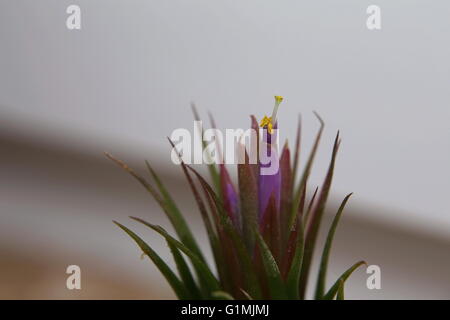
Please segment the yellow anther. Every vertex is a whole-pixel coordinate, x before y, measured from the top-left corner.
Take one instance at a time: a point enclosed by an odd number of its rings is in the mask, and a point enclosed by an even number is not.
[[[275,96],[275,100],[277,104],[279,104],[283,101],[283,97],[281,96]]]
[[[271,124],[271,118],[270,118],[266,116],[264,116],[262,120],[260,122],[260,127],[263,127],[269,124],[270,122]]]
[[[279,106],[283,100],[283,97],[281,96],[274,96],[275,100],[275,105],[271,117],[264,116],[260,123],[260,127],[267,127],[269,133],[272,134],[274,124],[276,121],[276,117],[278,110]]]
[[[270,117],[264,116],[260,123],[260,127],[264,128],[265,127],[267,126],[268,131],[271,135],[272,133],[272,129],[273,127],[272,122],[272,118]]]

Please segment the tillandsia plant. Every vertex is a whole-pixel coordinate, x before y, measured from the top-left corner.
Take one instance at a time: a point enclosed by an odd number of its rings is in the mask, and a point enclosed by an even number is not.
[[[308,180],[324,127],[322,119],[316,114],[320,127],[302,173],[298,180],[301,127],[300,116],[297,131],[293,160],[287,143],[283,146],[280,157],[277,150],[277,112],[283,98],[275,95],[275,106],[271,117],[265,116],[259,125],[255,117],[251,115],[251,128],[259,134],[256,140],[258,155],[256,162],[249,161],[250,155],[245,149],[245,162],[237,164],[238,186],[234,185],[225,165],[221,163],[208,164],[212,184],[179,157],[182,171],[189,184],[205,226],[215,264],[215,270],[209,266],[179,207],[150,164],[146,163],[153,182],[149,182],[124,163],[111,155],[105,154],[140,182],[154,198],[168,217],[178,237],[171,236],[164,228],[135,217],[131,218],[151,228],[163,237],[171,251],[177,270],[173,271],[154,250],[135,233],[120,223],[114,222],[129,235],[153,262],[168,282],[179,299],[305,299],[314,250],[331,185],[340,140],[338,131],[333,147],[330,164],[322,186],[306,199]],[[344,299],[344,283],[354,270],[366,263],[362,260],[354,264],[339,277],[330,288],[326,288],[326,277],[330,251],[336,228],[344,208],[351,194],[348,194],[342,202],[331,224],[322,252],[314,295],[314,299]],[[271,161],[262,161],[260,149],[264,146]],[[275,163],[276,171],[269,173],[262,171]],[[200,119],[194,108],[195,120]],[[212,127],[216,127],[211,117]]]

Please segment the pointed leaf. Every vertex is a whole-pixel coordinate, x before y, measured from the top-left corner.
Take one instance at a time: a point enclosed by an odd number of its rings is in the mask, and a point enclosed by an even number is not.
[[[345,300],[344,292],[344,288],[345,282],[342,280],[340,280],[339,288],[338,291],[336,300]]]
[[[235,300],[230,294],[224,291],[216,291],[212,293],[212,297],[219,300]]]
[[[216,165],[213,163],[209,164],[208,165],[208,169],[210,173],[212,179],[217,192],[220,194],[220,180],[218,171]],[[197,111],[196,107],[194,103],[191,103],[191,108],[193,112],[195,121],[201,121],[201,119]],[[203,150],[205,149],[207,145],[205,141],[203,139],[203,130],[199,130],[199,134],[201,139]]]
[[[311,211],[312,211],[312,209],[319,187],[317,186],[309,202],[308,207],[306,213],[303,218],[303,224],[306,225],[308,224]]]
[[[187,169],[187,167],[179,153],[177,153],[181,164],[182,170],[187,180],[199,209],[204,224],[210,241],[210,245],[216,243],[216,236],[213,229],[209,216],[204,203],[190,175]],[[195,252],[200,258],[204,262],[206,261],[200,251],[199,253]],[[175,147],[174,143],[168,138],[170,144],[171,144],[174,149]],[[217,249],[212,245],[212,251]]]
[[[282,248],[285,248],[290,233],[289,226],[289,218],[291,210],[292,205],[293,183],[293,177],[291,168],[290,157],[290,151],[286,141],[285,147],[284,145],[280,159],[281,184],[280,205],[280,227],[282,238]]]
[[[224,211],[219,199],[212,189],[199,173],[191,167],[188,167],[196,176],[204,189],[209,195],[213,201],[218,212],[219,213],[220,223],[224,230],[231,238],[238,254],[244,274],[246,278],[247,290],[251,295],[257,299],[261,298],[261,289],[259,285],[258,280],[254,271],[251,258],[241,237],[237,232],[230,220]]]
[[[247,300],[254,300],[245,290],[241,289],[241,291]]]
[[[183,244],[171,236],[160,226],[151,224],[139,218],[133,217],[129,217],[147,226],[155,231],[165,238],[169,242],[175,246],[180,250],[187,256],[189,257],[195,270],[196,270],[197,276],[202,285],[203,292],[209,294],[214,291],[220,290],[220,285],[208,266],[194,253]]]
[[[138,245],[143,252],[150,258],[168,282],[180,300],[181,299],[187,299],[192,298],[188,294],[186,289],[183,284],[178,278],[175,274],[170,268],[159,256],[151,247],[138,236],[133,232],[126,227],[116,221],[112,221],[129,235]]]
[[[253,252],[254,244],[254,236],[253,231],[257,225],[258,209],[258,192],[257,177],[254,173],[253,165],[246,163],[242,164],[238,164],[238,177],[240,201],[241,206],[240,211],[242,215],[242,221],[243,225],[242,229],[242,233],[248,252]]]
[[[157,192],[151,184],[146,181],[143,177],[139,175],[123,161],[117,159],[110,154],[105,152],[105,155],[110,159],[140,182],[153,197],[161,207],[171,223],[181,241],[194,252],[201,256],[201,252],[185,220],[159,178],[147,163],[155,181],[157,184],[162,196]]]
[[[324,294],[323,300],[333,300],[339,288],[341,282],[345,282],[356,269],[362,265],[364,265],[367,263],[364,261],[359,261],[352,266],[342,274],[330,289],[325,295]]]
[[[202,184],[202,189],[212,214],[213,215],[218,237],[214,238],[218,240],[216,245],[217,251],[214,255],[221,282],[225,290],[238,296],[241,294],[238,290],[242,285],[243,274],[240,271],[239,260],[233,244],[233,242],[229,235],[225,232],[215,204],[208,192]],[[233,224],[234,229],[239,227]],[[213,189],[208,184],[211,190]],[[231,219],[231,218],[228,214],[228,218]]]
[[[298,120],[297,131],[294,152],[293,169],[292,180],[294,184],[296,179],[299,163],[300,153],[301,133],[301,116],[299,113]]]
[[[200,299],[201,295],[196,283],[186,262],[176,246],[171,243],[172,242],[166,241],[171,251],[179,273],[180,277],[186,288],[189,292],[192,299]]]
[[[220,142],[220,140],[215,140],[216,145],[216,149],[218,153],[220,159],[222,164],[224,162],[223,151],[223,147]],[[208,111],[208,115],[210,122],[212,130],[213,129],[217,129],[217,126],[214,119],[213,115],[209,112]],[[217,192],[220,192],[220,190],[217,190]]]
[[[302,266],[303,262],[304,246],[304,233],[302,221],[299,218],[297,229],[297,237],[296,242],[295,253],[292,259],[291,266],[287,278],[287,282],[286,280],[288,294],[290,299],[299,299],[299,284]]]
[[[339,131],[334,143],[331,161],[317,202],[311,214],[311,218],[308,226],[305,226],[306,231],[305,240],[305,245],[304,260],[302,268],[300,283],[300,297],[303,298],[305,292],[311,264],[319,229],[331,186],[336,158],[340,142],[339,137]]]
[[[279,215],[276,206],[275,197],[273,193],[269,200],[269,202],[260,224],[261,234],[263,238],[268,246],[275,259],[277,263],[280,263],[281,257],[281,239],[280,232]]]
[[[342,202],[334,218],[331,226],[329,230],[322,254],[320,266],[317,281],[315,297],[316,299],[320,299],[323,295],[325,290],[326,278],[328,263],[329,258],[332,244],[335,232],[341,216],[347,202],[352,194],[348,194]]]
[[[286,289],[284,284],[277,264],[269,248],[259,232],[255,232],[256,234],[256,239],[260,249],[261,256],[266,274],[270,293],[271,299],[287,299]]]
[[[312,167],[314,160],[320,141],[323,131],[324,127],[324,123],[320,116],[316,112],[315,114],[318,119],[320,123],[320,128],[317,134],[311,151],[309,156],[301,178],[294,197],[289,226],[292,228],[293,225],[300,206],[301,198],[304,193],[306,189],[307,183]]]

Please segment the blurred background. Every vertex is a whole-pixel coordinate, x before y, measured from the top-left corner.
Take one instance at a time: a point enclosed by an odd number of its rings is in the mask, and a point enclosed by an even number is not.
[[[126,161],[137,170],[144,172],[144,159],[149,159],[166,181],[201,240],[206,239],[191,195],[187,191],[178,167],[172,164],[166,138],[176,128],[194,129],[189,102],[195,101],[204,119],[212,111],[220,128],[248,128],[250,113],[259,118],[271,112],[274,93],[286,97],[279,113],[282,139],[289,137],[292,146],[299,112],[303,117],[303,160],[319,124],[311,112],[316,111],[325,119],[326,127],[310,186],[321,184],[329,159],[334,136],[339,129],[343,140],[339,153],[327,219],[333,215],[345,193],[355,192],[336,235],[329,278],[333,279],[359,258],[381,267],[381,290],[367,290],[365,270],[361,269],[347,283],[347,297],[357,299],[450,299],[450,107],[449,1],[410,0],[274,1],[265,0],[233,1],[43,0],[8,0],[0,2],[0,299],[151,299],[174,298],[170,289],[151,262],[140,259],[140,250],[110,221],[117,220],[135,229],[169,260],[169,250],[158,236],[127,219],[132,214],[168,227],[168,222],[144,189],[102,155],[105,150]],[[82,290],[66,290],[66,267],[73,264],[81,266]],[[66,29],[66,8],[74,3],[81,8],[81,30]],[[382,30],[367,30],[367,6],[374,4],[381,7]]]

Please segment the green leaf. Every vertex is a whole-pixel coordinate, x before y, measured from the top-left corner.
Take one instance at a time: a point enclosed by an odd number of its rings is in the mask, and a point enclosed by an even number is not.
[[[341,282],[345,282],[356,269],[362,265],[364,265],[367,263],[364,261],[359,261],[353,265],[342,274],[330,289],[323,297],[323,300],[333,300],[337,293]]]
[[[266,274],[270,293],[271,299],[287,299],[286,288],[284,284],[277,264],[270,250],[259,232],[255,232],[257,242],[259,245],[262,260]]]
[[[245,277],[248,291],[251,295],[257,299],[261,299],[261,290],[255,271],[253,267],[252,260],[241,237],[237,232],[235,228],[232,224],[229,218],[224,211],[219,199],[212,189],[202,176],[195,170],[191,167],[187,167],[194,173],[204,189],[212,199],[219,214],[220,221],[219,222],[226,232],[231,238],[235,247],[241,263],[243,273]]]
[[[240,206],[242,217],[242,233],[246,247],[249,253],[252,253],[254,248],[254,235],[253,233],[254,227],[257,223],[258,209],[258,189],[257,178],[254,174],[253,164],[246,163],[238,164],[238,180],[239,186]]]
[[[163,275],[170,285],[179,299],[188,299],[192,298],[188,293],[182,282],[178,278],[175,274],[170,268],[159,256],[151,247],[138,236],[133,232],[126,227],[116,221],[112,221],[128,234],[137,244],[140,248],[153,262],[159,270]]]
[[[298,122],[296,136],[295,146],[294,151],[293,170],[292,177],[292,181],[295,182],[299,164],[300,153],[301,133],[301,115],[299,114],[298,118]]]
[[[215,243],[215,235],[210,218],[209,217],[206,207],[187,169],[187,166],[178,152],[177,154],[181,164],[182,170],[187,180],[199,209],[203,221],[209,237],[211,244]],[[175,146],[172,141],[168,138],[170,144],[175,148]],[[215,250],[214,246],[212,249]],[[204,259],[201,260],[205,261]]]
[[[176,246],[171,243],[172,242],[166,241],[172,253],[175,262],[177,266],[178,271],[182,281],[185,284],[186,288],[189,292],[192,299],[200,299],[201,294],[193,277],[190,270],[188,265]]]
[[[335,232],[341,216],[347,202],[352,194],[350,193],[345,197],[340,206],[334,218],[331,226],[329,230],[322,254],[316,288],[315,298],[319,299],[323,296],[325,289],[326,280],[326,276],[329,258],[332,244]]]
[[[298,225],[297,241],[295,252],[287,278],[287,282],[286,283],[288,294],[291,299],[299,299],[299,283],[301,270],[303,261],[304,247],[304,230],[303,225],[301,219],[298,219]]]
[[[304,259],[302,267],[300,282],[300,298],[304,298],[311,264],[315,246],[322,218],[325,208],[331,186],[336,158],[340,143],[339,136],[339,132],[338,132],[334,143],[331,161],[320,193],[318,197],[316,205],[311,213],[311,217],[306,230]]]
[[[110,154],[105,152],[106,157],[107,157],[127,172],[143,185],[145,189],[149,192],[161,207],[171,223],[181,241],[194,252],[203,260],[204,259],[198,246],[185,220],[167,191],[157,175],[156,175],[147,162],[147,164],[162,195],[162,197],[148,181],[138,174],[124,162],[114,157]]]
[[[249,294],[244,290],[242,289],[240,290],[247,300],[254,300],[253,297],[249,296],[251,295]]]
[[[281,249],[281,238],[280,231],[279,212],[277,211],[277,207],[274,192],[270,197],[265,211],[262,218],[259,222],[260,228],[260,232],[276,262],[281,265],[281,258],[282,254]]]
[[[344,291],[344,286],[345,282],[341,280],[340,282],[338,291],[336,300],[345,300]]]
[[[290,160],[290,151],[287,141],[282,151],[279,163],[280,168],[281,180],[280,203],[280,211],[279,215],[281,238],[281,248],[285,248],[287,243],[290,231],[289,226],[289,219],[292,206],[293,182],[293,177]]]
[[[224,233],[223,228],[219,222],[220,218],[213,201],[208,193],[202,185],[202,190],[209,206],[211,214],[214,218],[214,220],[217,236],[215,234],[210,236],[210,242],[212,246],[214,258],[219,277],[225,291],[230,292],[234,294],[239,293],[235,290],[241,285],[240,282],[241,276],[239,268],[239,262],[235,254],[235,251],[230,238]]]
[[[178,157],[179,157],[183,173],[187,180],[193,194],[198,207],[201,214],[202,219],[205,226],[211,247],[213,254],[216,267],[220,278],[226,287],[227,288],[232,285],[228,268],[224,264],[224,260],[222,244],[219,240],[214,230],[209,216],[205,205],[187,169],[188,167],[184,162],[182,158],[179,153],[177,153]],[[213,217],[216,221],[219,218],[213,213]],[[175,147],[172,141],[168,139],[173,148]],[[216,229],[217,233],[220,233],[220,230]],[[204,259],[201,260],[205,261]]]
[[[216,165],[213,163],[209,164],[208,165],[208,169],[209,171],[215,187],[216,191],[219,195],[221,189],[220,182],[220,178]],[[191,103],[191,108],[194,115],[195,122],[196,121],[201,121],[200,117],[197,111],[196,107],[194,103]],[[199,130],[199,134],[200,136],[203,149],[202,151],[206,148],[207,144],[203,139],[203,130]],[[214,120],[210,114],[210,118],[213,128],[215,128],[215,124]]]
[[[216,291],[212,293],[212,297],[219,300],[235,300],[229,293],[222,291]]]
[[[319,187],[317,186],[310,200],[308,205],[307,210],[303,218],[303,224],[306,226],[309,220],[310,214],[311,213],[314,202],[315,199],[318,191]]]
[[[220,290],[220,285],[219,283],[210,269],[199,257],[183,244],[171,236],[160,226],[151,224],[139,218],[135,217],[129,217],[147,226],[155,231],[165,238],[169,242],[175,246],[185,254],[185,255],[189,257],[197,274],[197,276],[202,285],[202,287],[204,294],[211,294],[211,292]]]
[[[292,228],[294,224],[297,214],[299,210],[302,194],[304,194],[306,189],[307,183],[312,167],[324,128],[324,123],[320,116],[316,112],[315,114],[318,119],[320,123],[320,128],[317,134],[311,151],[309,156],[298,186],[294,197],[292,209],[289,223],[289,227]]]
[[[205,261],[200,249],[187,224],[184,218],[170,194],[156,173],[151,166],[148,161],[145,161],[148,169],[160,192],[164,200],[165,211],[181,242],[187,246],[191,250],[198,255],[201,260]]]

